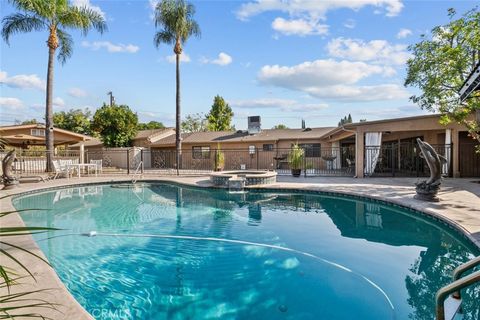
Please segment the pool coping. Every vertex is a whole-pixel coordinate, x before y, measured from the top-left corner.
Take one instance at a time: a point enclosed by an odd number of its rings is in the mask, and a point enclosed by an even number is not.
[[[430,203],[425,203],[417,201],[407,201],[403,198],[386,198],[379,195],[351,190],[346,191],[338,190],[332,191],[331,187],[312,184],[290,184],[280,182],[275,184],[261,186],[257,185],[247,186],[248,190],[270,191],[319,194],[344,196],[360,200],[373,200],[380,203],[400,207],[432,218],[462,235],[480,250],[480,232],[475,236],[461,222],[448,217],[440,211],[430,207]],[[42,309],[31,309],[32,312],[41,311],[43,315],[55,319],[95,319],[79,303],[68,290],[53,268],[44,263],[38,263],[38,259],[16,250],[15,254],[34,274],[37,278],[37,283],[29,278],[27,282],[13,289],[53,289],[49,293],[50,301],[59,305],[58,311]],[[14,210],[12,199],[20,196],[66,188],[131,182],[131,178],[123,176],[124,177],[102,177],[85,180],[64,180],[56,182],[55,185],[47,185],[38,188],[38,184],[29,184],[24,188],[8,190],[7,195],[0,197],[0,208],[7,211]],[[224,189],[224,187],[214,186],[206,179],[210,177],[203,175],[199,177],[180,178],[175,176],[171,177],[148,177],[137,180],[141,182],[160,182],[193,187],[208,188],[219,188]],[[47,259],[31,235],[17,237],[11,242],[29,249],[45,259]],[[5,226],[24,226],[24,222],[19,214],[15,212],[4,218]]]

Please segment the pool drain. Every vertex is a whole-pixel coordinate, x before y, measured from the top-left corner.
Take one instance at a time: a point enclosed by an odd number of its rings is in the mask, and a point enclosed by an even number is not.
[[[278,308],[280,312],[286,312],[288,311],[288,307],[285,305],[280,305]]]

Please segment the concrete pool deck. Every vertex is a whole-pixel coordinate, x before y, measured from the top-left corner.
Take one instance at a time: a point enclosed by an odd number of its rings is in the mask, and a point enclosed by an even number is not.
[[[295,178],[288,176],[277,176],[277,183],[261,187],[263,189],[292,189],[314,191],[324,191],[366,197],[393,203],[424,212],[444,221],[461,232],[480,248],[480,184],[472,181],[476,179],[444,179],[439,195],[440,203],[427,203],[414,199],[416,178],[372,178],[360,179],[335,177],[301,178]],[[29,278],[24,280],[23,284],[13,287],[14,292],[21,290],[51,289],[36,296],[58,305],[58,311],[41,308],[29,310],[54,319],[93,319],[71,295],[60,280],[53,269],[36,258],[21,251],[14,249],[10,251],[27,266],[37,278],[36,282]],[[131,182],[131,177],[125,176],[109,176],[105,175],[100,177],[89,177],[66,179],[45,182],[23,183],[16,189],[1,191],[0,205],[2,212],[14,210],[10,196],[45,189],[83,184],[117,182]],[[138,180],[174,182],[190,186],[211,187],[208,176],[191,176],[187,177],[165,176],[147,176]],[[24,247],[43,257],[45,257],[30,235],[8,239],[13,243]],[[24,226],[23,222],[19,214],[15,213],[2,218],[2,227],[15,226]],[[99,316],[103,310],[98,310]],[[0,293],[5,293],[1,288]]]

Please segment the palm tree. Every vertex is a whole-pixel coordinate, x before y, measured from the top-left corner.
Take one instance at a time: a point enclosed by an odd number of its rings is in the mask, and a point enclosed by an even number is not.
[[[59,48],[58,59],[63,65],[72,54],[73,46],[72,37],[64,30],[69,29],[80,29],[85,36],[92,27],[101,33],[107,30],[105,19],[101,14],[86,7],[79,7],[70,5],[68,0],[10,0],[8,1],[22,13],[14,13],[3,18],[2,37],[8,45],[10,36],[17,33],[25,33],[33,31],[40,31],[47,30],[49,34],[47,44],[49,52],[48,57],[47,82],[46,87],[46,110],[45,119],[46,131],[47,171],[51,171],[53,167],[52,163],[54,146],[53,127],[53,112],[52,108],[53,90],[54,62],[55,51]]]
[[[200,37],[200,28],[197,22],[193,18],[195,11],[194,6],[182,0],[163,0],[157,4],[155,11],[155,26],[162,28],[154,35],[154,43],[157,48],[163,43],[174,45],[174,52],[176,56],[176,150],[177,176],[181,165],[181,119],[180,96],[180,59],[182,52],[182,46],[188,39],[192,35]]]

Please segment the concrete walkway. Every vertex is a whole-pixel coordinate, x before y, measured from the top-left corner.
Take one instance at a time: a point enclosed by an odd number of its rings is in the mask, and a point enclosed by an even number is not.
[[[480,184],[473,182],[473,179],[446,179],[443,183],[439,196],[441,201],[437,203],[426,203],[413,199],[415,192],[414,183],[418,179],[406,178],[370,178],[364,179],[342,178],[295,178],[288,176],[279,176],[276,184],[260,187],[279,189],[295,189],[343,193],[383,200],[421,211],[443,220],[461,232],[480,248]],[[58,311],[45,309],[31,310],[53,319],[93,319],[90,315],[85,311],[71,295],[60,280],[53,269],[30,255],[15,249],[9,251],[22,261],[35,275],[37,282],[29,278],[25,279],[23,284],[13,288],[14,292],[25,290],[50,289],[47,293],[42,293],[36,296],[58,305]],[[1,195],[0,204],[2,212],[14,210],[9,196],[43,189],[80,184],[97,183],[106,183],[114,181],[132,182],[130,177],[124,175],[116,176],[89,177],[66,179],[59,179],[54,181],[31,183],[21,183],[17,189],[0,191]],[[211,186],[207,176],[180,177],[170,176],[146,176],[143,180],[149,180],[170,181],[192,186],[207,187]],[[45,257],[30,235],[10,239],[14,244],[22,246],[43,257]],[[1,219],[2,227],[24,225],[22,219],[16,212]],[[0,294],[4,293],[5,289],[0,289]]]

